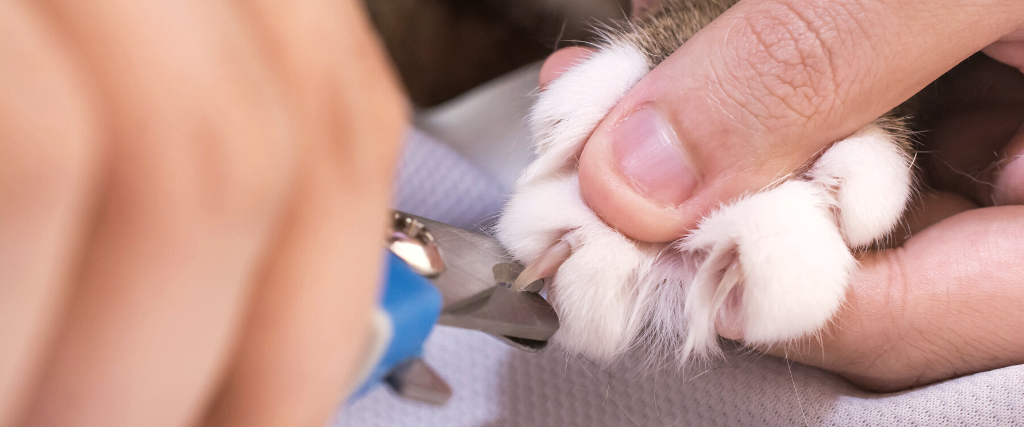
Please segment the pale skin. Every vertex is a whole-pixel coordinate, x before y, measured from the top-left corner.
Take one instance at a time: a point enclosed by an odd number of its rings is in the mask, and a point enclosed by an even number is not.
[[[408,109],[386,57],[358,1],[49,1],[35,2],[2,0],[0,10],[0,349],[0,426],[41,426],[324,425],[351,386],[353,371],[369,332],[368,315],[375,295],[394,164]]]
[[[187,425],[324,425],[351,385],[368,329],[368,314],[375,294],[392,169],[408,111],[397,83],[357,1],[42,1],[0,0],[0,349],[0,425],[176,426]],[[913,237],[899,250],[869,255],[835,331],[826,334],[824,361],[817,342],[792,348],[789,356],[837,371],[867,387],[891,390],[1020,362],[1024,338],[1016,323],[1023,316],[1021,207],[977,208],[957,196],[943,196],[919,211],[935,220],[965,210]],[[778,106],[780,119],[759,128],[749,112],[709,118],[710,130],[734,129],[733,151],[764,153],[771,163],[747,165],[746,175],[716,174],[714,167],[731,159],[702,159],[708,179],[725,176],[715,191],[694,195],[683,209],[664,209],[621,187],[594,139],[583,154],[582,169],[594,172],[582,179],[589,203],[611,223],[638,237],[661,241],[681,233],[709,206],[761,185],[779,169],[799,164],[826,143],[856,129],[971,53],[984,48],[996,59],[1021,68],[1018,2],[977,2],[977,8],[930,9],[928,25],[902,30],[922,34],[912,50],[930,55],[880,55],[888,61],[850,63],[877,66],[860,85],[825,94],[840,110],[799,115]],[[699,56],[683,49],[626,98],[636,103],[683,74],[670,72]],[[724,23],[689,44],[694,49],[735,48]],[[1020,201],[1019,180],[998,177],[996,201]],[[699,97],[671,96],[660,99],[673,117],[683,115]],[[915,23],[911,1],[870,2],[876,7],[899,5],[901,24]],[[779,2],[750,0],[733,12],[736,17]],[[893,35],[884,31],[860,36],[884,50]],[[754,49],[721,60],[762,59]],[[619,202],[638,208],[630,218],[615,212]],[[547,80],[557,73],[556,55],[546,68]],[[1023,147],[1002,141],[1007,157]],[[689,73],[691,85],[708,75]]]

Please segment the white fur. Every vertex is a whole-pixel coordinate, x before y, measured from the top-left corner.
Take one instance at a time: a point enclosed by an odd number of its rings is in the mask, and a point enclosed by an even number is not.
[[[855,248],[868,246],[878,238],[888,235],[900,218],[912,191],[911,159],[897,144],[893,136],[873,123],[846,139],[835,144],[818,159],[808,174],[813,180],[836,189],[836,199],[842,231],[848,244]]]
[[[887,234],[898,220],[911,190],[909,161],[886,132],[874,124],[828,149],[810,170],[805,180],[793,180],[725,205],[703,220],[689,237],[672,245],[634,242],[604,224],[583,202],[575,169],[580,149],[595,127],[633,84],[649,71],[643,52],[623,41],[612,41],[597,54],[566,72],[542,92],[531,114],[538,158],[525,171],[495,230],[498,238],[518,260],[528,264],[561,238],[572,246],[572,254],[556,273],[548,295],[560,318],[561,327],[554,339],[568,350],[601,361],[609,361],[636,342],[671,346],[684,359],[693,354],[710,355],[717,351],[715,321],[733,289],[743,292],[738,308],[747,343],[773,344],[818,331],[842,304],[849,276],[856,264],[847,246],[862,247]]]
[[[743,297],[741,306],[744,316],[745,341],[754,344],[768,344],[794,338],[818,329],[830,318],[842,303],[850,271],[854,268],[855,262],[836,226],[831,212],[832,198],[821,184],[801,181],[788,181],[771,190],[750,196],[720,209],[702,221],[698,229],[682,242],[680,248],[686,251],[708,253],[725,259],[703,263],[690,289],[686,305],[686,312],[691,323],[686,352],[692,346],[700,355],[711,351],[715,341],[714,324],[722,302],[713,302],[716,296],[721,300],[728,289],[720,290],[715,271],[736,261],[742,277]]]
[[[553,80],[539,97],[530,114],[530,124],[535,140],[535,150],[538,157],[520,178],[519,185],[525,186],[560,172],[569,172],[573,170],[583,145],[591,133],[610,110],[640,78],[650,72],[643,52],[623,42],[611,42],[606,47]]]
[[[572,255],[559,269],[548,295],[559,315],[561,326],[555,338],[571,351],[601,360],[608,360],[625,349],[643,324],[642,314],[636,303],[639,293],[630,284],[647,275],[661,245],[640,243],[628,239],[604,224],[582,201],[577,175],[571,174],[536,184],[513,195],[496,227],[497,236],[516,259],[529,263],[560,239],[572,246]]]

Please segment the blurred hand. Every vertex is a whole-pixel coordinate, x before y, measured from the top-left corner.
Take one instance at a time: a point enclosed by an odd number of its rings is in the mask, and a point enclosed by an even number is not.
[[[979,50],[1013,68],[977,59],[954,72],[958,84],[945,89],[935,131],[926,134],[926,166],[932,188],[913,207],[907,223],[916,233],[899,248],[866,254],[848,293],[848,304],[820,340],[811,339],[774,350],[776,354],[832,370],[871,390],[897,390],[974,372],[1024,362],[1024,285],[1024,206],[976,207],[1024,203],[1024,132],[1019,132],[1024,114],[1024,3],[994,0],[908,1],[900,0],[842,1],[743,0],[691,39],[641,81],[613,109],[587,142],[579,163],[581,192],[589,206],[604,220],[628,236],[645,241],[670,241],[682,236],[717,205],[763,187],[800,166],[829,143],[849,135],[902,102]],[[678,140],[685,157],[671,176],[627,176],[615,156],[615,125],[643,104],[661,111]],[[591,51],[570,47],[552,54],[541,72],[544,84]],[[658,1],[640,1],[638,7],[650,7]],[[664,170],[633,167],[630,171]]]
[[[0,349],[0,426],[324,425],[348,389],[369,330],[368,315],[374,299],[394,160],[408,112],[393,74],[358,1],[320,1],[25,1],[0,0]]]

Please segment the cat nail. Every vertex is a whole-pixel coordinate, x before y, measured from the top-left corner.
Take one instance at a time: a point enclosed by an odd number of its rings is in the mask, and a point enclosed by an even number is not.
[[[567,242],[560,240],[554,245],[547,249],[522,271],[515,280],[511,289],[518,291],[522,291],[539,292],[543,285],[542,279],[553,276],[561,265],[568,259],[571,254],[571,246]]]
[[[655,202],[669,206],[677,206],[689,199],[697,183],[697,178],[691,163],[675,132],[662,114],[652,105],[647,105],[633,112],[615,126],[610,135],[613,155],[618,164],[619,171],[635,190]]]
[[[718,311],[715,321],[715,326],[717,334],[725,339],[738,340],[743,338],[745,334],[745,326],[746,318],[742,309],[742,298],[743,290],[741,286],[735,286],[728,294],[723,304]]]

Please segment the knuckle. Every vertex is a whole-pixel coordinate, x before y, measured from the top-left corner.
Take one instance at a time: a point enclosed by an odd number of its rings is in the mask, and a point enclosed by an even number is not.
[[[11,73],[0,78],[0,153],[0,192],[7,201],[52,203],[78,197],[95,181],[99,173],[101,146],[89,92],[84,88],[70,63],[55,57],[45,58],[37,56],[22,59],[32,63],[23,69],[33,69],[33,75],[16,72],[20,67],[14,67]],[[7,58],[0,57],[0,64],[5,63]]]
[[[139,100],[141,107],[118,119],[124,134],[117,139],[121,153],[115,166],[124,172],[116,176],[120,182],[126,179],[139,180],[134,186],[144,186],[148,193],[130,193],[131,197],[155,199],[172,209],[182,209],[181,213],[216,222],[268,219],[284,202],[295,171],[294,159],[297,150],[289,113],[270,84],[241,73],[220,72],[211,79],[188,78],[164,79],[160,91]],[[214,67],[223,71],[226,67]]]
[[[243,103],[234,98],[223,100],[224,107],[216,110],[206,110],[197,118],[192,135],[187,139],[188,161],[194,166],[191,179],[193,203],[210,216],[225,218],[247,217],[253,215],[264,216],[283,202],[294,170],[292,138],[282,111],[269,103]]]
[[[147,204],[150,213],[162,208],[201,223],[218,226],[235,222],[244,227],[263,227],[284,204],[291,186],[297,147],[293,113],[280,81],[279,70],[267,59],[254,39],[221,27],[184,27],[181,38],[162,38],[142,48],[136,45],[124,46],[125,55],[135,60],[125,61],[125,66],[108,70],[103,88],[109,92],[114,132],[113,175],[116,195],[132,206]],[[178,15],[166,18],[170,23],[186,17]]]
[[[828,116],[836,106],[845,83],[837,72],[835,55],[851,35],[850,23],[852,11],[842,2],[790,2],[780,0],[760,3],[740,18],[731,22],[720,68],[725,75],[718,78],[726,88],[726,96],[764,126],[770,128],[803,124]]]

